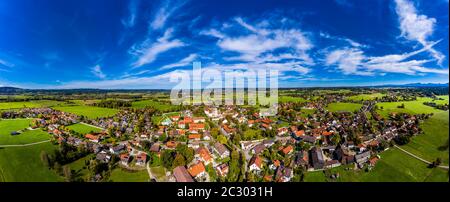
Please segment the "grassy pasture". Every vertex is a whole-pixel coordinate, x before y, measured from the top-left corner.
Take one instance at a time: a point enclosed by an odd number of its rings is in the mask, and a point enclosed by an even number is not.
[[[351,112],[355,111],[360,109],[362,105],[361,104],[353,103],[344,103],[340,102],[338,103],[331,103],[325,108],[328,110],[332,112],[346,111]]]
[[[142,100],[140,101],[136,101],[132,103],[132,107],[134,108],[138,108],[153,107],[158,110],[163,111],[174,111],[178,109],[179,107],[175,105],[171,105],[170,103],[164,103],[151,100]]]
[[[73,130],[81,134],[87,134],[93,132],[101,132],[101,129],[87,125],[80,123],[76,123],[78,124],[74,124],[66,127],[71,130]]]
[[[375,100],[377,98],[381,98],[386,95],[385,94],[379,93],[375,93],[371,94],[363,94],[351,96],[346,99],[349,100],[356,101],[367,100]]]
[[[120,110],[115,109],[98,107],[90,106],[58,106],[56,107],[52,107],[56,110],[58,110],[66,112],[75,114],[80,116],[82,115],[84,116],[92,119],[102,117],[107,117],[115,115]]]
[[[64,180],[53,171],[48,168],[42,163],[40,159],[40,155],[41,151],[45,151],[48,153],[52,153],[56,146],[49,142],[45,143],[23,147],[16,147],[0,148],[0,181],[9,182],[55,182]]]
[[[149,180],[149,176],[147,170],[135,171],[131,171],[120,168],[116,168],[113,170],[112,171],[109,179],[114,182],[148,182]]]
[[[346,182],[420,182],[437,181],[448,182],[448,173],[444,170],[439,168],[429,169],[426,164],[403,153],[399,149],[391,149],[382,153],[380,159],[375,167],[371,171],[367,172],[363,170],[344,170],[345,166],[331,169],[331,173],[339,173],[340,176],[337,181]],[[307,182],[325,182],[327,179],[322,171],[307,172],[304,180]]]
[[[17,102],[0,102],[0,110],[11,109],[32,108],[45,107],[49,107],[61,104],[62,102],[50,100],[37,100],[35,101]]]

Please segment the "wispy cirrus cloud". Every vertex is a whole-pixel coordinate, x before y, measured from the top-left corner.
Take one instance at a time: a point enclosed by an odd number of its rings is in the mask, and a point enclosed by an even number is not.
[[[424,47],[433,42],[427,40],[432,35],[435,28],[436,19],[418,13],[413,3],[407,0],[395,0],[396,6],[396,12],[399,18],[401,34],[401,36],[408,40],[420,42]],[[445,55],[438,51],[433,48],[427,49],[433,57],[437,60],[440,65],[445,58]]]
[[[176,48],[180,47],[185,46],[185,43],[178,39],[172,39],[172,35],[173,29],[167,29],[163,36],[154,41],[150,38],[148,38],[142,43],[137,45],[133,45],[129,51],[129,53],[137,57],[137,59],[132,65],[133,68],[137,68],[147,64],[151,63],[156,60],[157,56],[162,53],[170,50]]]
[[[167,1],[163,1],[162,5],[159,7],[154,16],[152,22],[151,20],[150,26],[152,29],[157,30],[162,29],[165,25],[168,19],[180,8],[188,2],[189,1],[183,1],[165,0]]]
[[[169,69],[177,67],[190,66],[195,59],[198,58],[198,55],[193,53],[177,62],[170,64],[165,65],[160,68],[160,70]]]
[[[430,50],[437,42],[430,44],[419,50],[407,53],[386,55],[382,56],[367,56],[361,49],[352,47],[352,48],[347,47],[340,49],[334,50],[328,53],[325,60],[325,65],[335,65],[344,75],[359,75],[366,76],[383,75],[386,73],[397,73],[413,75],[420,73],[425,73],[448,74],[448,69],[432,68],[425,67],[424,65],[433,61],[428,59],[424,59],[418,60],[409,58],[422,52]]]
[[[102,79],[106,78],[106,76],[103,72],[100,65],[96,64],[98,65],[96,65],[92,67],[91,68],[91,73],[98,78]]]
[[[7,60],[0,59],[0,66],[2,66],[10,68],[14,67],[15,65],[11,63],[6,61]]]
[[[137,17],[138,15],[138,10],[140,1],[138,0],[130,0],[130,1],[128,5],[128,10],[129,14],[127,18],[122,19],[121,22],[124,26],[128,28],[133,27],[135,26]]]

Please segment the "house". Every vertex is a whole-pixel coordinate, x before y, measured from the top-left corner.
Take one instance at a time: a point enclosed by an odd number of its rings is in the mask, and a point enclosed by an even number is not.
[[[325,163],[325,167],[328,168],[332,168],[340,166],[342,164],[337,160],[329,160],[331,161],[326,161]]]
[[[225,158],[229,156],[230,155],[230,151],[223,145],[218,142],[216,142],[213,147],[214,151],[218,154],[220,158]]]
[[[97,154],[96,157],[97,160],[103,163],[108,163],[110,161],[111,157],[110,155],[109,155],[105,152],[101,152]]]
[[[379,159],[378,157],[374,157],[369,160],[369,165],[373,167],[374,167]]]
[[[120,163],[125,166],[129,166],[128,165],[130,158],[128,153],[123,153],[125,154],[121,154],[120,157]]]
[[[174,141],[169,141],[166,143],[166,147],[170,149],[176,148],[176,147],[178,143]]]
[[[282,153],[285,155],[287,155],[293,152],[293,146],[291,145],[290,145],[286,146],[286,147],[282,149]]]
[[[267,140],[263,140],[262,145],[263,143],[266,147],[270,147],[276,142],[272,139],[265,139]]]
[[[302,136],[301,139],[302,141],[312,144],[316,144],[314,143],[318,140],[314,137],[305,135],[306,136]]]
[[[308,152],[306,151],[300,151],[296,153],[295,156],[294,162],[296,166],[308,166],[309,158]]]
[[[146,162],[147,158],[147,154],[144,152],[139,153],[136,157],[136,165],[140,166],[144,166]]]
[[[186,125],[185,121],[178,121],[178,128],[184,129],[186,126]]]
[[[290,168],[282,166],[279,166],[275,174],[275,180],[278,182],[289,182],[293,176],[293,170]]]
[[[174,121],[178,121],[180,117],[181,116],[171,116],[171,120]]]
[[[217,173],[221,176],[223,177],[227,175],[229,171],[229,166],[226,164],[224,163],[216,167]]]
[[[110,152],[115,154],[119,154],[120,153],[126,149],[126,146],[123,144],[119,144],[119,145],[112,147],[110,147]]]
[[[284,127],[281,127],[283,128],[279,128],[277,131],[277,135],[279,136],[282,136],[288,132],[288,128]]]
[[[198,162],[200,163],[195,164],[190,167],[189,167],[188,171],[191,176],[195,178],[199,178],[203,177],[207,174],[206,171],[206,170],[202,162]]]
[[[197,149],[196,154],[195,156],[206,165],[207,165],[213,162],[213,160],[207,148],[203,147],[201,147]]]
[[[190,124],[189,125],[189,131],[196,131],[194,132],[203,131],[205,128],[205,124],[199,123],[192,123]]]
[[[98,135],[88,134],[86,134],[85,137],[86,138],[93,142],[98,143],[100,138]]]
[[[281,162],[278,160],[274,160],[273,162],[269,167],[270,169],[275,170],[281,165]]]
[[[259,172],[261,171],[263,167],[262,160],[259,156],[256,155],[252,157],[249,162],[249,171],[254,171]]]
[[[208,140],[212,140],[212,137],[209,131],[204,131],[203,136],[203,140],[210,141]]]
[[[194,181],[184,166],[178,166],[173,170],[173,174],[176,180],[176,182],[194,182]]]
[[[159,143],[155,143],[151,146],[150,151],[151,152],[153,152],[158,153],[160,150],[160,144]]]
[[[294,137],[294,138],[299,139],[300,139],[305,135],[305,131],[303,130],[298,130],[294,132],[293,131]]]
[[[200,140],[201,139],[201,135],[199,134],[189,134],[188,137],[189,140]]]
[[[254,149],[251,150],[253,154],[259,154],[266,149],[266,146],[265,145],[261,143],[262,144],[259,144],[252,148]]]
[[[355,155],[355,159],[356,163],[361,164],[367,162],[369,160],[371,153],[370,151],[365,151],[365,152],[358,154]]]
[[[312,164],[314,169],[323,169],[325,163],[322,151],[319,147],[315,147],[311,149],[311,156]]]

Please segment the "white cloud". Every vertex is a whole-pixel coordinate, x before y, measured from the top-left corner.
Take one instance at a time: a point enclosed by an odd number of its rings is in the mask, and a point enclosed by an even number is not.
[[[436,18],[431,18],[425,15],[419,14],[418,13],[412,2],[410,2],[407,0],[395,0],[396,4],[396,12],[399,17],[401,36],[409,40],[418,42],[424,46],[426,46],[431,43],[428,39],[432,34],[434,30],[436,22]],[[430,47],[429,51],[434,58],[441,64],[445,57],[442,53]]]
[[[161,53],[165,52],[171,49],[181,47],[185,45],[183,42],[177,39],[171,39],[173,29],[168,29],[162,37],[158,38],[156,42],[149,42],[152,40],[147,39],[141,44],[137,46],[136,45],[131,48],[129,52],[134,55],[138,56],[137,61],[132,64],[133,68],[140,67],[146,64],[152,63],[157,57]]]
[[[15,65],[4,60],[0,59],[0,65],[3,66],[11,68],[15,66]]]
[[[187,1],[181,2],[175,2],[168,0],[166,1],[164,1],[163,5],[159,8],[154,16],[153,20],[150,24],[151,28],[155,30],[158,30],[164,27],[167,21],[171,15],[186,3],[187,3]]]
[[[121,21],[124,26],[129,28],[134,26],[136,22],[136,20],[138,13],[139,0],[131,0],[128,6],[128,9],[129,15],[126,19],[122,19],[122,21]]]
[[[101,67],[101,66],[97,64],[96,66],[95,64],[95,66],[91,68],[91,73],[92,73],[97,77],[101,79],[107,78],[106,77],[106,75],[102,72]]]
[[[190,65],[198,56],[197,54],[190,54],[190,55],[186,57],[175,63],[170,64],[162,66],[160,69],[161,70],[166,69],[170,69],[175,67],[179,67],[186,66]]]
[[[350,74],[368,76],[379,74],[377,75],[382,75],[385,73],[399,73],[412,75],[421,73],[425,73],[448,74],[448,69],[441,69],[424,67],[424,64],[431,62],[433,60],[406,60],[410,57],[431,48],[433,46],[428,46],[420,50],[409,53],[400,54],[394,55],[396,54],[381,56],[375,56],[369,57],[365,55],[363,51],[357,48],[345,48],[332,51],[326,56],[325,63],[327,65],[335,65],[343,74],[350,75]]]

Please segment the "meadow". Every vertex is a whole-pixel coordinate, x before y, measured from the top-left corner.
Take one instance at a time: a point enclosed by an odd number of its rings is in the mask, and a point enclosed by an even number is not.
[[[101,129],[84,124],[80,123],[78,123],[65,127],[69,129],[69,130],[73,130],[78,133],[83,134],[87,134],[92,132],[96,133],[101,132]]]
[[[400,113],[398,112],[413,114],[430,113],[434,113],[442,111],[429,106],[423,104],[423,102],[432,102],[431,98],[420,97],[416,99],[418,100],[413,101],[395,102],[381,102],[376,104],[379,108],[379,113],[384,116],[387,117],[391,112],[395,112]],[[447,101],[443,100],[438,100],[440,101],[436,101],[436,103],[444,103]],[[403,104],[404,104],[405,108],[399,108],[397,107]]]
[[[62,102],[50,100],[37,100],[35,101],[17,102],[0,102],[0,110],[11,109],[32,108],[45,107],[49,107],[58,105],[62,103]]]
[[[149,180],[149,176],[147,170],[133,171],[126,170],[118,167],[113,170],[112,170],[109,180],[113,182],[148,182]]]
[[[19,145],[26,144],[48,140],[50,136],[47,132],[42,131],[41,129],[31,130],[23,130],[27,128],[32,119],[15,119],[7,120],[9,119],[0,120],[0,145]],[[19,131],[22,130],[24,131],[18,135],[11,135],[11,132]]]
[[[172,111],[176,111],[179,107],[175,105],[173,105],[169,103],[164,103],[152,100],[143,100],[139,101],[136,101],[132,103],[132,107],[134,108],[138,108],[153,107],[158,110],[160,111],[167,112]]]
[[[0,148],[0,181],[9,182],[53,182],[62,181],[63,179],[54,172],[44,165],[40,159],[40,155],[41,151],[45,151],[48,153],[52,153],[56,148],[56,146],[49,142],[38,144],[30,146],[20,147],[16,147]]]
[[[344,111],[351,112],[359,110],[362,106],[361,104],[353,103],[346,103],[340,102],[338,103],[331,103],[325,108],[328,110],[332,112],[339,112]]]
[[[422,182],[443,181],[448,182],[448,172],[439,168],[428,168],[426,164],[394,148],[392,148],[380,154],[381,158],[376,165],[371,171],[368,172],[361,170],[344,169],[349,166],[343,166],[330,169],[330,173],[339,173],[339,178],[335,181],[346,182]],[[304,180],[306,182],[321,182],[332,181],[326,177],[323,171],[315,171],[313,172],[306,172]]]
[[[56,106],[58,107],[53,107],[53,109],[62,111],[75,114],[80,116],[82,115],[88,118],[93,119],[103,117],[107,117],[112,116],[119,112],[119,110],[117,109],[106,108],[90,106]]]
[[[386,95],[385,94],[379,93],[375,93],[371,94],[361,94],[348,97],[347,100],[355,101],[368,100],[375,100],[377,98],[381,98]]]

